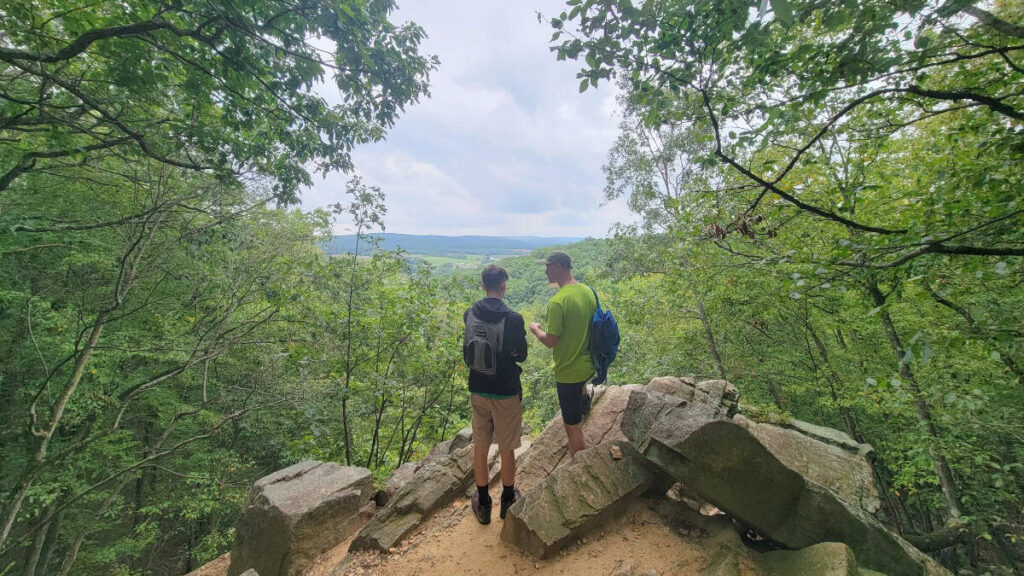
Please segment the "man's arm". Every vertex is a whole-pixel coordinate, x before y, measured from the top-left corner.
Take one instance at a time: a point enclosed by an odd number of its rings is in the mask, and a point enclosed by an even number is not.
[[[558,344],[559,336],[545,332],[541,327],[540,323],[535,322],[530,324],[530,330],[538,339],[542,343],[548,348],[552,348]]]
[[[519,315],[514,313],[509,316],[509,322],[510,330],[508,343],[510,348],[510,355],[514,362],[522,362],[526,360],[528,355],[528,346],[526,338],[526,333],[524,325],[524,319]]]

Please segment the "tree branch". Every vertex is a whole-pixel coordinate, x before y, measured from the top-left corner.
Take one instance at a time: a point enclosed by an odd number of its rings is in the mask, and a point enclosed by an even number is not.
[[[1024,38],[1024,26],[1013,24],[1006,21],[985,10],[974,5],[969,5],[962,10],[966,13],[977,18],[980,22],[1005,35],[1020,38]]]

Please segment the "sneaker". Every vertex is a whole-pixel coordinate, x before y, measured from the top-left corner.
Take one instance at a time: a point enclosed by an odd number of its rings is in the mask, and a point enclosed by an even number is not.
[[[593,391],[586,392],[586,387],[584,387],[582,402],[582,414],[585,419],[588,416],[591,410],[592,403],[593,397]]]
[[[476,517],[480,524],[486,525],[490,523],[492,506],[491,502],[483,505],[480,501],[478,492],[474,492],[471,498],[472,509]]]
[[[501,502],[499,515],[501,519],[504,520],[506,516],[507,511],[514,503],[520,499],[521,495],[518,488],[514,488],[514,495],[512,501],[505,501],[504,498]]]

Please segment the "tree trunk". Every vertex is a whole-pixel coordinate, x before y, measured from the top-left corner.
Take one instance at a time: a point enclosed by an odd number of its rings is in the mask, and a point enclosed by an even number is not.
[[[891,317],[884,307],[886,296],[882,294],[873,276],[867,275],[866,287],[874,303],[879,309],[878,314],[889,340],[891,348],[897,361],[899,374],[910,390],[913,397],[918,417],[933,440],[939,440],[939,434],[930,412],[930,408],[924,398],[919,385],[908,364],[904,361],[905,351]],[[928,447],[950,517],[954,519],[961,517],[960,501],[951,470],[945,457],[933,446]]]
[[[346,345],[344,386],[342,400],[342,421],[345,447],[346,465],[351,465],[352,460],[351,451],[352,438],[348,416],[347,404],[351,378],[354,369],[352,355],[352,326],[353,300],[356,287],[355,282],[355,275],[358,263],[358,253],[362,227],[358,227],[356,235],[356,242],[351,264],[346,305]]]
[[[727,376],[724,368],[722,362],[710,323],[707,316],[702,298],[698,297],[696,299],[699,316],[704,328],[709,350],[718,371],[719,375],[723,380],[727,380]]]
[[[845,431],[858,442],[864,443],[863,435],[858,428],[855,418],[848,407],[843,405],[838,394],[838,389],[843,387],[842,381],[831,362],[826,348],[814,329],[809,320],[805,320],[805,327],[814,344],[821,359],[827,369],[827,381],[829,385],[830,396],[841,417]]]
[[[964,318],[968,325],[968,333],[977,338],[984,339],[985,335],[974,316],[965,308],[938,294],[926,280],[922,284],[926,291],[932,298],[936,302],[956,312]],[[1016,377],[1019,384],[1024,385],[1024,369],[1016,363],[1005,349],[1000,354],[1000,359],[1003,363]]]
[[[50,524],[48,523],[37,527],[33,539],[29,553],[25,563],[24,576],[34,576],[40,559]],[[57,500],[54,500],[48,507],[44,517],[53,515],[57,505]]]
[[[53,552],[57,546],[59,539],[59,533],[63,518],[64,512],[60,511],[49,525],[46,541],[38,564],[36,570],[37,576],[45,576],[50,573],[48,568]],[[34,576],[27,573],[26,576]]]

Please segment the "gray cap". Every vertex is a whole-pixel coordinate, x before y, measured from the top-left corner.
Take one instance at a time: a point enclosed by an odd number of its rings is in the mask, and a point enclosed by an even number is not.
[[[560,265],[567,269],[572,269],[572,264],[571,257],[566,252],[558,250],[554,250],[544,259],[538,260],[538,263],[545,264],[555,264]]]

